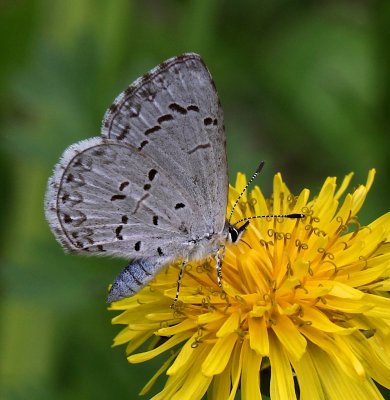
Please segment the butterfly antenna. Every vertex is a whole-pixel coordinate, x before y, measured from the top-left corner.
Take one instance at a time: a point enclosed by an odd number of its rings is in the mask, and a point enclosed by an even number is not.
[[[265,215],[253,216],[242,219],[236,222],[235,221],[235,225],[240,223],[246,221],[253,219],[264,218],[284,218],[297,219],[301,219],[305,217],[305,214],[299,213],[293,213],[289,214],[275,214]]]
[[[229,216],[228,221],[230,223],[232,216],[237,205],[239,201],[246,191],[249,186],[261,171],[265,163],[265,161],[261,161],[259,165],[254,173],[246,185],[237,198],[232,208]]]

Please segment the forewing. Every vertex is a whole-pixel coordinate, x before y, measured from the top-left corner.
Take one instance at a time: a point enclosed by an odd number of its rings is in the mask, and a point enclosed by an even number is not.
[[[171,173],[149,156],[127,143],[98,137],[77,143],[66,150],[56,168],[53,176],[49,181],[45,206],[46,216],[58,240],[70,251],[91,252],[103,255],[110,255],[130,258],[159,257],[168,259],[179,256],[186,248],[188,241],[188,233],[185,222],[190,218],[195,219],[195,211],[192,207],[192,199],[187,191],[183,189],[181,182],[172,177]]]
[[[133,83],[129,88],[119,95],[105,115],[102,128],[102,136],[135,146],[143,154],[149,156],[159,167],[163,166],[168,173],[172,182],[176,182],[185,196],[191,199],[191,206],[195,213],[184,221],[190,237],[195,238],[210,233],[218,233],[222,231],[225,221],[228,182],[223,115],[215,85],[207,68],[198,55],[190,53],[166,61]]]

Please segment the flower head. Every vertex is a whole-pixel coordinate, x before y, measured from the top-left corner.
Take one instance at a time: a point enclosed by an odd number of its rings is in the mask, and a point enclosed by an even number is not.
[[[244,196],[235,211],[233,221],[257,215],[304,213],[304,219],[271,218],[253,219],[239,244],[226,247],[222,270],[224,292],[219,289],[215,275],[215,263],[213,258],[188,265],[180,289],[179,302],[173,311],[170,307],[175,296],[178,268],[175,264],[159,274],[150,285],[133,297],[113,303],[111,309],[123,311],[112,322],[126,326],[115,338],[115,345],[127,343],[128,362],[141,363],[167,351],[167,360],[141,393],[146,393],[159,376],[166,373],[168,377],[164,389],[152,399],[201,399],[207,391],[208,399],[233,399],[240,388],[242,399],[261,399],[260,380],[272,398],[291,399],[336,399],[347,398],[370,399],[382,398],[374,381],[390,389],[390,300],[385,293],[390,289],[389,212],[367,226],[360,226],[357,215],[373,182],[375,171],[371,169],[366,183],[341,199],[352,178],[352,173],[345,177],[341,185],[337,187],[335,178],[328,178],[317,196],[311,199],[307,188],[295,197],[289,190],[279,174],[275,175],[273,196],[267,200],[257,186],[248,196]],[[230,187],[228,212],[246,182],[245,176],[239,173],[235,187]],[[150,350],[133,354],[147,340],[151,340]]]

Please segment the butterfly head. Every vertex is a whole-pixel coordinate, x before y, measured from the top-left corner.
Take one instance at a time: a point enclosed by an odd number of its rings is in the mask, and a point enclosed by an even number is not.
[[[227,242],[233,244],[238,242],[239,241],[246,230],[249,224],[249,221],[246,221],[242,226],[238,227],[234,225],[229,224],[228,229],[228,233]]]

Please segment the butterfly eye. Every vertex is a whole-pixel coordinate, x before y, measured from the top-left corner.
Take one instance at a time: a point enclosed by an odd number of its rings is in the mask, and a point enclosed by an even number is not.
[[[233,225],[230,225],[228,229],[228,241],[231,243],[236,243],[241,237],[246,230],[249,224],[249,221],[246,221],[241,227],[237,228]]]
[[[236,242],[239,236],[238,228],[237,230],[234,226],[230,226],[229,229],[229,236],[228,238],[229,242],[234,243]]]

